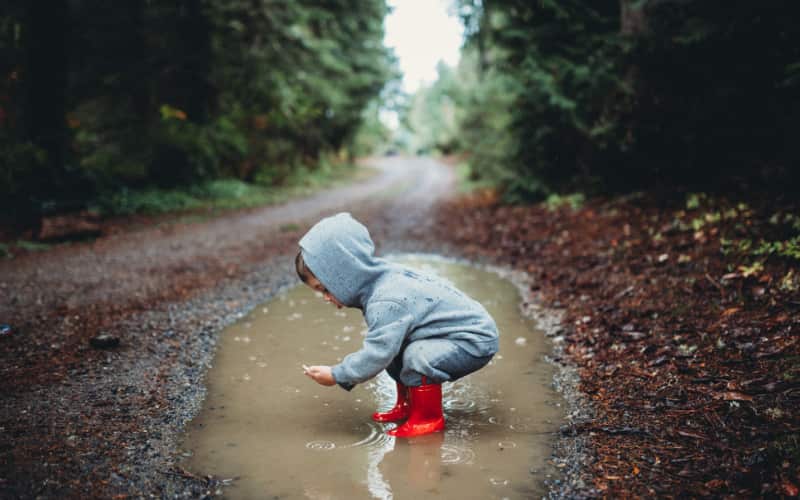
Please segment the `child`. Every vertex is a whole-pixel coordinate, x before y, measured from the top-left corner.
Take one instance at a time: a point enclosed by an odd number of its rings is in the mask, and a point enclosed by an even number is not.
[[[300,241],[300,249],[295,262],[299,277],[337,307],[354,307],[362,310],[369,329],[361,349],[347,356],[336,366],[303,366],[306,375],[325,386],[337,384],[348,390],[385,370],[397,383],[397,402],[388,412],[373,414],[372,418],[379,422],[406,421],[387,433],[399,437],[409,437],[440,431],[445,427],[441,402],[441,383],[458,379],[485,366],[498,350],[498,332],[494,321],[482,306],[443,280],[424,275],[374,256],[374,245],[366,228],[345,212],[319,221]]]

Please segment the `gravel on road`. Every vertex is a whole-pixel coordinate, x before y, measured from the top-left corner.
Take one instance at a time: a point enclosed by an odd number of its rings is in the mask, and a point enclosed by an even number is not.
[[[224,215],[212,220],[146,228],[5,261],[0,264],[0,323],[12,325],[13,333],[0,339],[0,498],[125,498],[132,497],[195,498],[215,494],[228,478],[197,477],[178,467],[180,438],[185,425],[198,413],[204,397],[204,374],[212,362],[219,332],[258,305],[298,282],[292,265],[298,239],[319,217],[346,210],[367,224],[381,253],[426,252],[458,257],[458,249],[436,240],[432,226],[437,203],[453,195],[455,179],[451,168],[432,159],[392,157],[372,161],[380,173],[368,180],[276,206]]]

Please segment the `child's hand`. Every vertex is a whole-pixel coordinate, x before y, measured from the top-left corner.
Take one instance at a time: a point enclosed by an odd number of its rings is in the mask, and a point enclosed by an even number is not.
[[[331,386],[336,384],[336,380],[333,376],[331,366],[310,366],[303,365],[304,373],[321,385],[326,386]]]

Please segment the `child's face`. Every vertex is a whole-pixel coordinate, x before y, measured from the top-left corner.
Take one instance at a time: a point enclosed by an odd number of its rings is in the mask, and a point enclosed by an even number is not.
[[[322,293],[325,300],[331,303],[340,309],[345,307],[342,303],[337,300],[322,284],[319,280],[312,276],[308,278],[307,285],[316,291]]]

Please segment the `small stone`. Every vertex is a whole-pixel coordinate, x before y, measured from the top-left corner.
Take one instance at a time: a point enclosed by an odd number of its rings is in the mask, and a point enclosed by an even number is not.
[[[90,345],[97,349],[108,349],[116,347],[120,345],[120,339],[111,335],[105,334],[100,334],[90,339]]]
[[[14,331],[11,325],[3,323],[0,323],[0,337],[6,337],[11,336]]]

